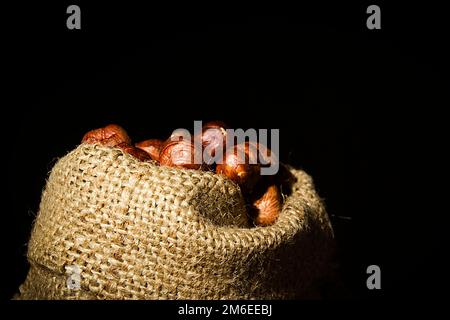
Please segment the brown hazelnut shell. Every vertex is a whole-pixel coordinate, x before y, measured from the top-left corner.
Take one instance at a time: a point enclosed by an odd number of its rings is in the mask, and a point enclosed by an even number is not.
[[[266,190],[262,196],[253,202],[254,215],[255,215],[254,219],[255,225],[260,226],[268,226],[273,224],[277,219],[281,211],[282,202],[282,198],[279,189],[276,185],[269,185]]]
[[[107,146],[113,147],[118,145],[122,143],[131,144],[131,140],[127,133],[125,129],[118,125],[114,124],[110,124],[102,128],[95,129],[88,132],[83,136],[82,141],[84,143],[92,143],[90,144],[98,143]]]
[[[135,144],[135,148],[136,147],[148,153],[152,160],[159,161],[159,158],[161,150],[165,142],[159,139],[147,139],[149,140],[142,141]]]
[[[182,168],[191,169],[203,169],[203,163],[198,164],[194,163],[195,157],[195,152],[201,152],[201,150],[196,150],[194,144],[190,141],[182,140],[178,141],[174,141],[169,139],[169,140],[165,142],[161,150],[159,157],[160,164],[166,166]]]

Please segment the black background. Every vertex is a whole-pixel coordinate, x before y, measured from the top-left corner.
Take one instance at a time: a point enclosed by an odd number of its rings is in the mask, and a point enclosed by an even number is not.
[[[439,296],[437,289],[444,286],[445,277],[444,218],[446,212],[437,206],[444,193],[436,182],[444,173],[438,170],[439,156],[446,145],[442,143],[446,122],[441,111],[446,104],[441,99],[444,88],[442,70],[444,34],[438,8],[412,5],[395,7],[381,4],[382,30],[366,29],[366,4],[324,4],[290,7],[256,7],[252,8],[193,6],[164,8],[129,5],[124,3],[95,5],[78,1],[81,8],[82,30],[67,30],[66,23],[68,2],[50,5],[25,5],[15,11],[17,17],[9,26],[13,57],[6,62],[15,72],[9,80],[15,98],[5,113],[4,123],[8,161],[4,233],[7,258],[2,262],[4,270],[0,298],[10,299],[26,275],[26,243],[38,208],[41,190],[55,160],[74,148],[86,131],[113,122],[124,126],[135,141],[153,137],[164,138],[176,127],[193,129],[193,120],[223,120],[235,128],[280,128],[281,160],[304,169],[313,176],[319,193],[325,200],[335,230],[339,251],[339,269],[343,284],[331,298],[371,299],[413,297],[433,298]],[[382,290],[369,291],[366,287],[366,267],[372,264],[380,265],[382,273]]]

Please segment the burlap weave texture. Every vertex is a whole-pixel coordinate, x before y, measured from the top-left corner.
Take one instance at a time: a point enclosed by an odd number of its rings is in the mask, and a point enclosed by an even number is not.
[[[219,175],[208,172],[175,169],[141,162],[117,149],[83,144],[59,160],[53,168],[47,182],[28,246],[29,274],[20,289],[18,299],[279,299],[308,297],[316,281],[328,271],[333,243],[333,233],[324,206],[315,191],[311,178],[303,171],[291,169],[297,179],[276,223],[268,227],[250,227],[247,222],[245,204],[239,189],[235,184]],[[80,270],[80,288],[74,291],[67,286],[67,266],[77,266]]]

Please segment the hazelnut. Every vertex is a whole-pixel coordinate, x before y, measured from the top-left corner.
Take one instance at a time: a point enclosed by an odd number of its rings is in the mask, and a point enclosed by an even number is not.
[[[219,149],[217,148],[222,148],[222,152],[226,145],[227,135],[226,128],[227,128],[226,124],[220,121],[211,121],[203,125],[202,130],[202,134],[201,139],[203,148],[207,148],[207,152],[210,158],[205,160],[209,166],[213,162],[208,160],[214,157]]]
[[[117,144],[119,145],[115,146],[121,149],[125,152],[133,156],[141,161],[150,161],[151,159],[150,155],[146,152],[138,148],[123,142],[124,143]]]
[[[203,163],[198,163],[200,164],[195,163],[195,155],[201,158],[201,150],[197,150],[192,142],[186,140],[174,141],[170,140],[166,141],[162,148],[159,156],[160,164],[172,167],[176,167],[190,169],[203,169]]]
[[[164,144],[164,141],[157,139],[149,139],[135,144],[135,148],[136,147],[148,153],[152,160],[159,161],[159,158],[161,150]]]
[[[278,162],[278,159],[275,153],[272,152],[270,148],[269,148],[263,144],[257,142],[251,141],[253,142],[247,142],[249,146],[251,157],[255,157],[252,159],[257,159],[258,163],[259,163],[264,167]]]
[[[226,151],[223,163],[216,165],[216,173],[221,174],[227,177],[238,184],[241,188],[243,192],[250,193],[258,181],[260,176],[260,164],[250,164],[249,143],[235,145]],[[241,159],[242,151],[244,157]]]
[[[127,133],[120,125],[110,124],[105,127],[92,130],[86,133],[82,139],[82,143],[88,143],[93,144],[98,143],[107,146],[113,147],[123,143],[131,144],[131,140]]]
[[[260,198],[253,202],[253,208],[255,211],[255,216],[254,221],[257,226],[268,226],[273,224],[277,219],[281,210],[281,205],[282,201],[281,194],[277,186],[275,185],[270,185],[265,192]]]

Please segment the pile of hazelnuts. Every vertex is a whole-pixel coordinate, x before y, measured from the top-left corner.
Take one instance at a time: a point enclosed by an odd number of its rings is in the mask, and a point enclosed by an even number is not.
[[[217,174],[223,175],[239,185],[249,209],[250,217],[255,226],[267,226],[273,224],[279,216],[283,199],[281,189],[287,183],[292,183],[292,177],[283,165],[275,176],[260,175],[261,167],[278,160],[269,148],[255,142],[245,142],[226,148],[227,143],[227,127],[223,122],[217,121],[204,123],[200,140],[203,148],[195,148],[194,138],[188,139],[174,132],[167,140],[151,139],[133,144],[127,132],[120,126],[113,124],[87,132],[82,139],[82,143],[99,144],[111,147],[116,147],[142,161],[152,161],[158,165],[188,169],[212,171]],[[200,159],[196,153],[206,151],[211,157],[197,164],[193,159]],[[222,147],[223,161],[216,163],[207,160],[213,158],[218,151]],[[238,161],[238,155],[245,155],[245,162]],[[260,159],[265,156],[264,161],[250,161],[250,159]]]

